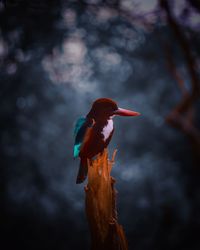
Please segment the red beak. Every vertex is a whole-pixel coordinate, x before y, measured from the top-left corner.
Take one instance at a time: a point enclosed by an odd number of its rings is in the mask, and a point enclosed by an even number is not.
[[[125,109],[119,108],[114,112],[114,115],[125,116],[139,116],[140,114],[141,113],[137,112]]]

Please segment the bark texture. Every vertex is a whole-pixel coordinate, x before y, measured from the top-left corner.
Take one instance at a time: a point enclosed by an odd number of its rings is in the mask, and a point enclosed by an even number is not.
[[[91,250],[127,250],[128,246],[124,231],[121,225],[119,225],[117,220],[116,199],[116,191],[114,187],[115,180],[110,175],[111,170],[114,163],[114,159],[117,151],[114,151],[111,162],[108,158],[108,151],[106,148],[103,153],[98,155],[96,159],[92,161],[88,161],[88,183],[85,188],[86,198],[86,212],[91,234]]]

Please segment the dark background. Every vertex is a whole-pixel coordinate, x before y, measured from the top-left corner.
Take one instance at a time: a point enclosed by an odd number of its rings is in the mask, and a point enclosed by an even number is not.
[[[200,80],[194,79],[193,75],[199,76],[200,34],[199,1],[127,1],[36,1],[0,1],[0,79],[1,83],[0,98],[0,118],[1,178],[3,198],[1,204],[1,225],[4,233],[5,249],[40,249],[44,250],[89,249],[90,236],[84,209],[84,185],[75,185],[79,162],[73,159],[73,126],[78,117],[86,115],[95,99],[101,97],[110,97],[117,101],[119,106],[141,112],[142,116],[135,118],[115,118],[115,133],[109,148],[110,154],[117,148],[116,162],[112,174],[117,179],[119,223],[124,227],[128,240],[130,249],[143,250],[187,249],[192,250],[200,249],[199,231],[200,227],[200,210],[199,136],[199,101],[197,95],[182,113],[172,113],[184,96],[184,92],[193,93],[193,85],[198,85]],[[174,27],[179,27],[181,34],[186,40],[187,47],[182,46],[182,40]],[[170,119],[165,120],[171,113],[177,118],[175,129]],[[184,88],[180,87],[180,80],[175,73],[176,69],[184,82]],[[188,61],[187,52],[192,56],[192,61]],[[170,12],[175,23],[170,22]]]

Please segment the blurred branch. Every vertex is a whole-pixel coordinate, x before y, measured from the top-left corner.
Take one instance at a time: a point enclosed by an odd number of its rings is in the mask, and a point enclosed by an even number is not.
[[[199,96],[200,92],[198,75],[196,69],[197,69],[197,65],[195,60],[190,49],[189,42],[188,42],[186,37],[179,26],[172,14],[169,4],[167,0],[160,0],[160,3],[161,7],[165,10],[167,17],[167,19],[168,23],[172,30],[181,48],[185,57],[185,60],[186,64],[191,80],[192,89],[191,90],[191,94],[186,97],[188,98],[183,99],[181,103],[176,107],[176,111],[179,112],[186,112],[189,107]]]
[[[176,110],[176,106],[174,109],[166,119],[169,124],[180,130],[187,135],[190,139],[193,145],[193,147],[197,155],[199,156],[200,148],[200,131],[196,128],[194,124],[195,120],[195,111],[194,106],[190,105],[185,113],[181,113]],[[183,102],[187,99],[190,94],[188,90],[186,89],[184,80],[183,79],[181,75],[177,69],[173,59],[172,53],[169,47],[170,46],[166,46],[166,58],[168,63],[168,67],[172,75],[176,81],[179,87],[182,94],[182,102]]]
[[[193,7],[200,13],[200,1],[198,0],[187,0],[188,3]]]
[[[108,160],[108,152],[106,148],[103,153],[98,155],[96,159],[92,162],[88,161],[88,183],[85,188],[86,196],[86,212],[90,228],[91,233],[92,245],[92,250],[127,250],[128,248],[127,241],[122,226],[118,224],[117,220],[116,199],[116,191],[114,188],[115,179],[110,176],[110,174],[116,153],[116,150],[114,153],[111,161]]]
[[[183,79],[180,74],[177,70],[175,64],[173,60],[172,54],[169,48],[170,47],[166,48],[168,65],[171,73],[177,82],[182,93],[182,98],[180,102],[171,112],[166,119],[167,122],[181,131],[188,136],[192,143],[194,150],[200,161],[199,155],[200,151],[200,131],[194,126],[195,110],[193,106],[195,101],[199,98],[200,93],[199,84],[199,80],[197,70],[196,72],[197,66],[196,61],[192,54],[189,42],[184,34],[173,16],[171,11],[170,6],[167,0],[160,0],[160,5],[164,10],[167,16],[167,20],[169,25],[173,32],[179,44],[179,45],[183,52],[185,59],[186,66],[188,70],[190,76],[191,82],[191,91],[189,91],[185,88],[185,84]]]
[[[175,62],[174,62],[171,49],[170,49],[169,45],[165,44],[166,57],[168,65],[168,67],[172,75],[177,82],[179,86],[180,90],[181,91],[183,96],[186,97],[188,94],[189,96],[189,91],[186,89],[184,81],[181,75],[176,68]]]

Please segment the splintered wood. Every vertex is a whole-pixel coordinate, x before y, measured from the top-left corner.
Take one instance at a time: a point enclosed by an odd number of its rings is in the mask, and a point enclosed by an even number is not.
[[[114,151],[111,162],[108,158],[108,150],[106,149],[103,153],[98,155],[96,159],[92,161],[88,161],[88,183],[85,188],[86,196],[86,212],[89,225],[91,233],[92,246],[91,247],[92,250],[127,250],[128,248],[127,241],[122,226],[118,224],[117,220],[116,199],[116,191],[114,188],[115,179],[109,175],[110,174],[116,153],[116,150]]]

